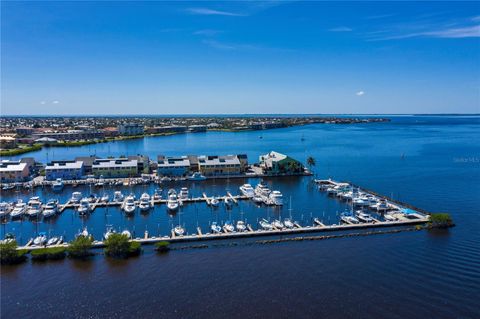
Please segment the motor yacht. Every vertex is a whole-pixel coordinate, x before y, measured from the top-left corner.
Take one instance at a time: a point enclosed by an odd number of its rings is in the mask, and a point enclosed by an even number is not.
[[[238,188],[240,189],[240,190],[243,195],[249,197],[247,198],[251,198],[255,196],[255,191],[253,187],[249,184],[244,184]]]
[[[83,193],[75,191],[77,192],[73,192],[71,197],[70,202],[74,203],[78,203],[81,199],[82,198],[82,194]]]
[[[346,212],[342,213],[340,218],[342,222],[346,223],[347,224],[358,224],[359,222],[359,220],[350,212]]]
[[[111,227],[110,226],[104,234],[104,239],[107,240],[111,235],[116,233],[116,231]]]
[[[285,227],[290,229],[294,228],[294,224],[292,220],[289,218],[285,218],[283,222]]]
[[[33,244],[37,246],[40,246],[45,244],[47,240],[47,237],[45,232],[40,232],[38,236],[33,240]]]
[[[212,222],[211,227],[210,226],[212,233],[221,233],[221,228],[216,222]]]
[[[153,197],[154,200],[157,201],[155,200],[160,200],[162,197],[161,192],[162,194],[162,190],[160,189],[155,189]]]
[[[178,209],[179,207],[179,202],[175,191],[171,193],[168,196],[167,204],[167,208],[172,211],[174,211]]]
[[[371,215],[360,210],[358,211],[356,211],[356,215],[359,221],[366,223],[370,223],[374,222],[374,220]]]
[[[262,230],[272,230],[273,228],[273,227],[267,220],[263,219],[259,221],[260,226],[264,229]]]
[[[45,206],[42,213],[43,217],[46,218],[56,215],[58,211],[58,200],[49,200]]]
[[[260,196],[258,195],[254,195],[256,196],[252,197],[252,201],[258,204],[264,203],[263,202],[263,198]]]
[[[275,190],[271,192],[269,196],[270,201],[274,204],[273,205],[279,206],[283,205],[283,196],[281,192],[277,190]]]
[[[188,177],[188,180],[193,181],[202,181],[206,180],[206,177],[202,175],[202,174],[198,172],[194,172],[191,176]]]
[[[124,195],[120,192],[122,191],[115,191],[114,193],[113,202],[122,202],[124,198]]]
[[[134,195],[130,194],[132,195],[127,196],[123,205],[123,209],[125,213],[130,214],[134,213],[134,212],[136,208],[135,203],[135,199]]]
[[[244,221],[237,221],[236,225],[236,229],[238,232],[242,232],[246,230],[247,228]]]
[[[228,232],[233,232],[235,231],[235,227],[234,226],[230,221],[226,221],[224,225],[224,229]]]
[[[176,236],[183,236],[185,234],[185,230],[181,225],[177,225],[174,229],[174,232]]]
[[[189,196],[188,189],[187,187],[182,187],[179,194],[179,199],[182,200],[188,199],[188,194]]]
[[[8,217],[9,214],[12,208],[11,205],[6,202],[1,202],[0,205],[0,218]]]
[[[100,201],[104,203],[108,203],[109,199],[109,195],[108,194],[104,194],[101,198],[101,199]]]
[[[12,233],[7,233],[4,238],[3,243],[9,243],[15,241],[16,241],[15,235]]]
[[[82,236],[84,237],[88,237],[90,236],[88,231],[86,226],[82,231],[78,233],[76,237]]]
[[[389,208],[387,201],[383,199],[381,199],[377,201],[378,202],[370,206],[371,209],[375,210],[380,212],[388,210]]]
[[[58,243],[59,239],[58,237],[53,237],[49,239],[48,240],[46,244],[47,246],[51,246],[54,245]]]
[[[226,196],[225,196],[223,200],[226,207],[227,208],[231,208],[233,204],[233,200],[230,197]]]
[[[262,196],[269,196],[269,195],[271,192],[271,190],[265,185],[261,183],[260,183],[256,186],[255,190],[255,194]]]
[[[139,205],[140,210],[142,211],[146,211],[150,209],[151,207],[150,199],[151,200],[149,193],[143,193],[140,198]]]
[[[383,216],[386,222],[387,221],[396,221],[397,219],[397,218],[390,214],[384,214]]]
[[[10,214],[11,217],[14,218],[19,218],[23,216],[26,212],[28,208],[27,204],[25,203],[20,199],[19,199],[15,205],[13,209]]]
[[[52,184],[52,190],[55,192],[59,192],[63,190],[64,186],[63,180],[61,178],[57,178]]]
[[[90,212],[92,208],[90,202],[91,201],[87,198],[82,198],[80,201],[80,203],[77,209],[77,211],[80,215],[84,215]]]
[[[132,237],[131,233],[129,232],[131,231],[125,230],[120,233],[125,236],[129,239],[133,238]]]
[[[280,230],[284,228],[285,227],[283,223],[279,220],[274,220],[272,224],[273,224],[274,227]]]
[[[28,217],[37,217],[42,211],[42,202],[41,202],[39,197],[37,196],[30,198],[29,202],[28,203],[28,208],[26,213]]]

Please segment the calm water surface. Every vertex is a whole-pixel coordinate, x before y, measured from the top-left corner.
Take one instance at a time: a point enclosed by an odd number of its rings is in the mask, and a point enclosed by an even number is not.
[[[248,153],[250,161],[271,150],[283,152],[302,160],[311,155],[317,159],[316,172],[319,176],[351,181],[430,211],[448,211],[458,226],[446,232],[406,232],[397,234],[268,245],[247,245],[241,242],[239,246],[177,251],[158,256],[148,246],[141,257],[125,261],[111,260],[99,255],[86,263],[68,260],[38,264],[29,262],[17,267],[1,267],[1,316],[6,318],[163,317],[198,318],[206,317],[345,318],[480,318],[477,296],[480,295],[480,227],[478,203],[480,199],[480,122],[478,117],[423,117],[394,117],[391,123],[360,125],[314,125],[259,132],[191,134],[127,141],[68,149],[54,148],[32,154],[40,161],[69,158],[75,155],[125,155],[145,153],[154,158],[158,155]],[[40,230],[68,237],[85,225],[99,238],[107,225],[135,231],[139,235],[147,228],[151,234],[167,234],[172,224],[180,222],[192,233],[197,225],[207,230],[210,221],[245,218],[252,224],[259,218],[287,217],[291,213],[295,219],[307,225],[315,215],[330,223],[336,222],[337,214],[345,209],[344,204],[327,198],[312,187],[308,178],[266,180],[272,187],[282,191],[287,200],[292,197],[292,211],[287,205],[280,209],[259,208],[245,201],[228,212],[222,207],[213,212],[202,204],[184,206],[180,214],[170,216],[161,205],[148,214],[127,219],[116,209],[98,209],[85,221],[69,210],[51,222],[26,221],[2,224],[1,233],[13,231],[23,240]],[[188,185],[192,194],[224,194],[226,189],[235,193],[244,180],[213,181]],[[2,194],[2,200],[33,195],[21,192]],[[55,196],[47,190],[37,189],[38,195],[45,199]],[[129,190],[138,194],[154,190],[138,186]],[[91,190],[96,193],[113,192],[113,188]],[[72,189],[66,188],[60,198],[68,197]],[[91,189],[77,188],[87,194]]]

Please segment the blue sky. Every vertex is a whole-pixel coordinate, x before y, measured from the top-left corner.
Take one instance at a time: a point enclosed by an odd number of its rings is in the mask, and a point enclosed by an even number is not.
[[[420,2],[245,2],[2,2],[1,19],[1,114],[179,114],[252,113],[480,113],[480,9],[478,3]]]

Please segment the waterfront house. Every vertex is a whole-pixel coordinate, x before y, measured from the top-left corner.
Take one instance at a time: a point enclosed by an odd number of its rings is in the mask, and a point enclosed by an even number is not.
[[[5,183],[18,182],[22,182],[28,180],[30,175],[28,164],[24,162],[18,161],[2,160],[0,163],[0,182]]]
[[[277,175],[282,174],[296,174],[301,173],[305,170],[303,164],[296,160],[284,154],[279,153],[272,150],[270,153],[260,156],[260,164],[265,174]]]
[[[157,170],[158,176],[187,176],[190,172],[190,166],[191,164],[188,156],[174,157],[167,157],[163,155],[158,155],[158,163]]]
[[[236,155],[216,156],[205,156],[203,155],[198,157],[199,171],[205,176],[215,176],[234,175],[238,175],[242,173],[242,166],[239,159]]]
[[[96,159],[92,164],[92,173],[95,177],[114,178],[129,177],[133,177],[138,175],[138,165],[137,160],[131,160],[127,158],[109,158],[107,159]]]
[[[55,180],[59,178],[66,180],[72,180],[81,179],[84,174],[84,169],[82,161],[53,161],[45,166],[45,176],[47,180]]]
[[[0,148],[3,149],[8,149],[15,148],[17,144],[17,141],[15,135],[10,134],[6,134],[4,135],[0,135]]]
[[[124,135],[128,136],[135,135],[140,135],[144,134],[144,127],[142,124],[134,123],[127,123],[125,124],[120,124],[118,127],[118,131],[119,135]]]

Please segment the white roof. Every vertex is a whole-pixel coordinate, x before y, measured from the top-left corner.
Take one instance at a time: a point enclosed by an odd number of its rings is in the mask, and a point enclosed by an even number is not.
[[[118,159],[99,159],[93,162],[92,167],[93,168],[106,167],[104,168],[115,167],[137,167],[137,160],[120,159],[116,158]]]
[[[0,168],[0,172],[8,172],[19,171],[23,171],[27,165],[27,163],[23,163],[21,162],[4,160],[4,161],[1,162]]]
[[[187,157],[177,158],[169,158],[167,157],[158,161],[158,167],[166,168],[171,167],[181,167],[190,166],[190,161]]]
[[[54,162],[47,165],[45,169],[48,170],[52,170],[71,169],[79,169],[83,166],[83,162],[81,161],[76,161],[74,162]]]
[[[240,162],[237,156],[235,156],[231,155],[231,156],[227,155],[227,156],[212,157],[210,158],[207,156],[200,156],[198,157],[200,166],[209,165],[240,165]]]

